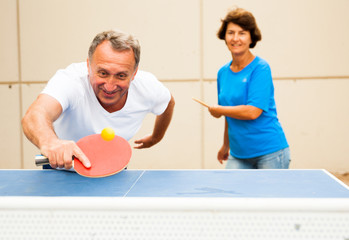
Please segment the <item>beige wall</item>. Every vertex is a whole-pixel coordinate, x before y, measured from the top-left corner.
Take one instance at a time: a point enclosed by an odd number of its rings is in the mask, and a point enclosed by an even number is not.
[[[216,84],[215,80],[217,69],[231,58],[224,44],[214,36],[228,8],[237,5],[253,12],[262,31],[263,39],[253,51],[268,61],[272,67],[279,117],[290,143],[292,158],[291,168],[325,168],[332,171],[349,171],[349,157],[346,153],[349,133],[349,95],[348,38],[349,16],[346,11],[349,7],[349,0],[287,0],[283,1],[275,0],[218,0],[127,0],[0,0],[0,70],[1,122],[0,127],[1,153],[0,168],[35,168],[32,157],[39,152],[23,135],[20,128],[20,120],[28,107],[45,85],[46,81],[59,69],[71,63],[85,60],[89,44],[96,33],[113,28],[119,28],[134,34],[139,38],[142,46],[141,68],[153,73],[170,89],[176,100],[175,114],[165,139],[155,147],[145,150],[134,150],[130,168],[223,168],[216,160],[216,153],[222,142],[223,119],[214,119],[202,108],[190,99],[193,95],[211,104],[216,103]],[[152,131],[154,116],[149,115],[140,131],[133,140]]]

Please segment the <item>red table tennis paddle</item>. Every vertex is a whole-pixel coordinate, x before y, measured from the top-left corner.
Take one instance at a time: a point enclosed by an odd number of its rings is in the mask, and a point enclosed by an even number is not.
[[[109,176],[117,173],[121,171],[126,168],[130,160],[132,153],[131,147],[129,143],[123,138],[119,136],[115,136],[112,140],[108,141],[104,140],[101,136],[101,134],[94,134],[82,138],[76,143],[90,161],[91,167],[86,169],[81,162],[74,157],[73,166],[77,173],[83,176],[95,178]],[[37,166],[41,166],[47,164],[49,164],[49,160],[44,156],[38,155],[35,160]]]

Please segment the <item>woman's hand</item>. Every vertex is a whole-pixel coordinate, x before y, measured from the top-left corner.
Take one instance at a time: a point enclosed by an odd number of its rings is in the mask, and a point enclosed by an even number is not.
[[[220,106],[218,105],[212,105],[214,106],[210,106],[208,109],[211,115],[216,118],[220,118],[222,115],[219,110],[220,110]]]
[[[229,147],[228,147],[224,145],[223,145],[219,151],[218,150],[217,158],[220,163],[223,164],[223,160],[224,161],[228,160],[229,154]]]

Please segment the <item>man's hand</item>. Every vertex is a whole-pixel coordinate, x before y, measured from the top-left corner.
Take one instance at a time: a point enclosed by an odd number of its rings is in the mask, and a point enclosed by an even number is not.
[[[136,144],[139,144],[133,148],[138,149],[149,148],[161,141],[164,136],[167,129],[171,121],[173,113],[173,111],[175,103],[173,96],[171,96],[171,98],[166,109],[162,114],[157,116],[155,122],[153,133],[144,137],[141,139],[135,141]]]
[[[146,136],[141,139],[135,141],[134,143],[137,144],[134,148],[137,149],[149,148],[158,143],[162,139],[155,139],[152,135],[148,135]]]
[[[91,166],[90,162],[86,156],[74,141],[70,141],[57,139],[54,141],[49,143],[49,144],[42,146],[41,151],[41,153],[49,159],[50,164],[52,168],[57,168],[57,167],[61,168],[70,169],[72,168],[72,162],[73,156],[74,156],[79,159],[86,168],[90,168]]]

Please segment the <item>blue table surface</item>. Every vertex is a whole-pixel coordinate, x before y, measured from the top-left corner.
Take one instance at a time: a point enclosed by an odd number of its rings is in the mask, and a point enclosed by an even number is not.
[[[79,196],[142,197],[222,197],[245,198],[349,198],[349,189],[337,181],[325,171],[321,170],[125,170],[115,175],[103,178],[86,178],[73,172],[52,170],[0,170],[0,196]]]

